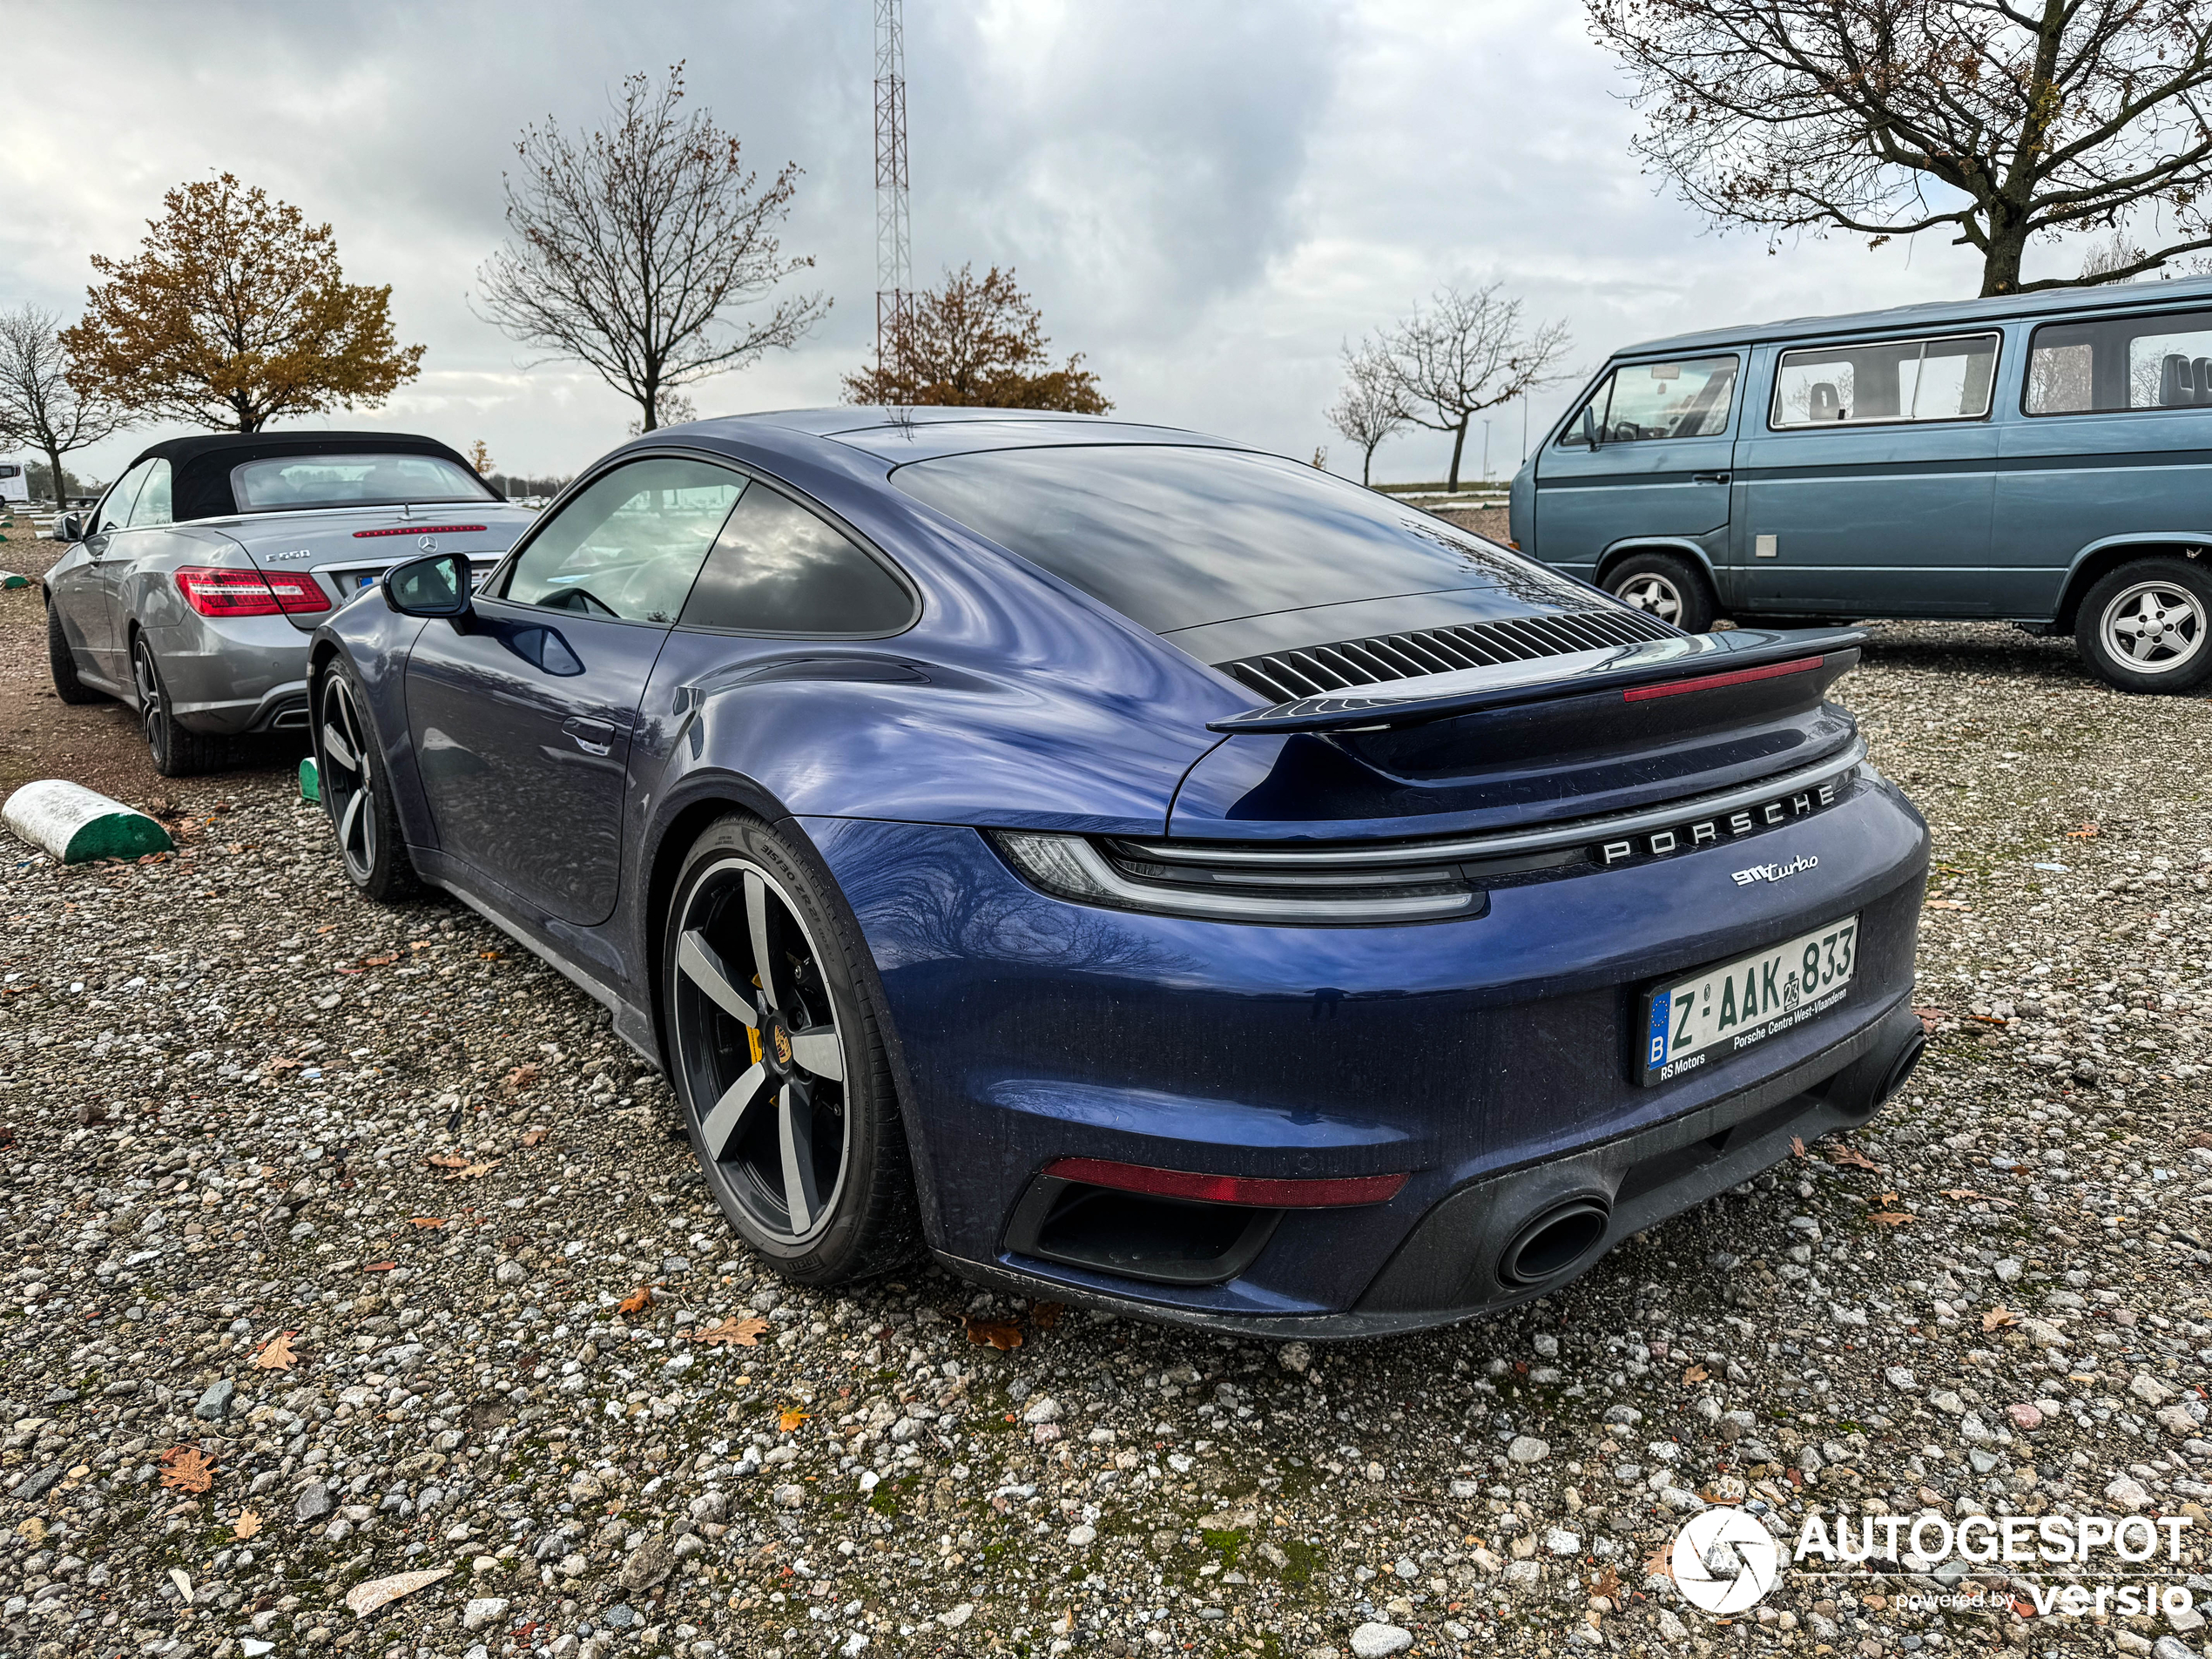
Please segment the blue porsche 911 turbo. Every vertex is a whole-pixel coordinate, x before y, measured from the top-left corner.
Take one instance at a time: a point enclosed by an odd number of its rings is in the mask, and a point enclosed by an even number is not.
[[[1171,428],[1008,411],[838,409],[705,421],[632,441],[568,489],[475,590],[462,555],[398,565],[316,631],[310,685],[323,798],[351,879],[378,899],[431,883],[473,906],[609,1007],[620,1034],[670,1076],[708,1182],[733,1226],[786,1276],[822,1285],[883,1271],[924,1246],[953,1271],[1014,1291],[1258,1335],[1352,1337],[1462,1319],[1559,1288],[1622,1239],[1877,1111],[1920,1054],[1910,997],[1926,830],[1826,693],[1863,641],[1847,630],[1689,634],[1447,523],[1302,464]]]

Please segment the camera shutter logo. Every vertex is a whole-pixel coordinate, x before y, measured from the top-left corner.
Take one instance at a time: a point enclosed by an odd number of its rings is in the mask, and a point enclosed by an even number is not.
[[[1743,1611],[1762,1600],[1779,1580],[1781,1554],[1771,1535],[1757,1518],[1736,1508],[1715,1507],[1689,1517],[1677,1533],[1672,1548],[1669,1567],[1684,1599],[1707,1614],[1725,1615]]]

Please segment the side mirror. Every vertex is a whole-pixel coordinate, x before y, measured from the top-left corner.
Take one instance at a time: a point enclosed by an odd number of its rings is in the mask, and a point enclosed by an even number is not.
[[[56,520],[52,533],[53,539],[58,542],[75,543],[84,539],[82,522],[78,514],[71,512],[63,514]]]
[[[1581,434],[1584,442],[1594,450],[1601,447],[1602,442],[1596,420],[1592,406],[1586,405],[1581,415]]]
[[[387,570],[380,582],[388,604],[397,613],[412,617],[460,618],[471,611],[471,563],[465,554],[438,554],[403,563]]]

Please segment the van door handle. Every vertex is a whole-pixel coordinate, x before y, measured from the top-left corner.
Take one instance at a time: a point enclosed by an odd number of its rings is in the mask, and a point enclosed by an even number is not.
[[[1725,471],[1695,472],[1691,476],[1691,482],[1726,485],[1729,482],[1730,475]]]
[[[573,717],[563,723],[563,731],[585,752],[597,756],[610,754],[615,736],[615,729],[610,723]]]

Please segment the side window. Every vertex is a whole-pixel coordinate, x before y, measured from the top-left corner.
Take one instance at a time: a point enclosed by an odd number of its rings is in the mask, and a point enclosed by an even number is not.
[[[678,619],[702,563],[747,482],[741,475],[704,462],[663,456],[634,462],[609,472],[570,501],[525,548],[509,573],[502,596],[515,602],[570,612],[667,624]]]
[[[2033,334],[2023,408],[2031,415],[2212,407],[2212,311],[2194,311],[2043,325]]]
[[[1987,334],[1839,344],[1785,352],[1777,365],[1770,423],[1773,429],[1983,418],[1989,413],[2000,335]]]
[[[682,612],[685,625],[764,633],[820,634],[883,634],[900,631],[912,619],[914,606],[908,592],[881,564],[826,522],[764,484],[751,483],[731,514]]]
[[[166,459],[158,459],[150,463],[151,469],[139,491],[128,519],[129,528],[140,528],[169,524],[173,522],[172,503],[172,468]]]
[[[126,527],[130,522],[132,505],[154,463],[145,462],[129,470],[110,490],[100,504],[88,534],[99,535]]]
[[[1722,357],[1623,366],[1598,388],[1587,406],[1602,444],[1653,440],[1718,435],[1726,431],[1739,366],[1737,357]],[[1562,435],[1562,442],[1581,443],[1584,430],[1580,415]]]

